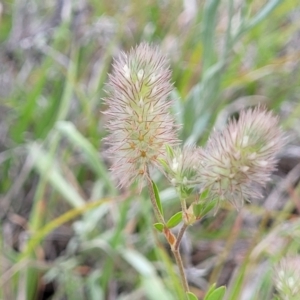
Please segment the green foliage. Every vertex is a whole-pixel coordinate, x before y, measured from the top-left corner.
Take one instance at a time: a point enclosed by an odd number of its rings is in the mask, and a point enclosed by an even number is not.
[[[36,144],[31,144],[33,145],[29,145],[29,152],[32,160],[34,160],[34,165],[39,173],[40,172],[42,176],[47,176],[47,180],[49,180],[54,188],[61,193],[68,202],[74,207],[79,207],[84,204],[84,200],[77,192],[65,179],[62,175],[59,167],[57,163],[53,160],[49,154],[44,152],[40,146]]]
[[[198,300],[198,299],[192,292],[188,292],[186,293],[188,300]]]
[[[199,219],[207,215],[211,210],[216,209],[216,208],[218,205],[218,199],[207,201],[207,195],[209,192],[210,191],[206,190],[200,195],[198,203],[197,201],[192,204],[193,212],[195,216],[195,217]]]
[[[167,222],[167,226],[168,228],[172,228],[178,225],[182,220],[182,212],[180,212],[182,211],[178,212],[171,217],[170,218]]]
[[[225,294],[226,290],[225,286],[222,286],[218,288],[217,289],[215,284],[213,284],[209,289],[205,296],[204,300],[222,300]]]
[[[153,188],[154,190],[155,198],[156,202],[161,214],[163,215],[163,210],[161,202],[160,197],[159,191],[157,185],[152,181]]]
[[[152,225],[160,232],[163,232],[164,226],[164,224],[160,223],[156,223]]]
[[[204,146],[213,128],[222,129],[231,115],[236,116],[240,109],[262,103],[279,114],[283,127],[293,138],[294,145],[298,146],[300,110],[299,100],[299,23],[299,0],[242,1],[238,6],[235,1],[185,1],[185,9],[181,1],[105,1],[88,0],[59,6],[59,1],[30,1],[2,1],[0,5],[0,64],[0,179],[0,227],[0,299],[34,299],[48,281],[54,284],[52,299],[96,299],[115,298],[119,300],[138,299],[185,299],[173,259],[161,238],[164,225],[160,223],[152,224],[152,210],[147,192],[140,193],[133,188],[129,191],[117,187],[108,170],[110,164],[102,140],[106,135],[103,99],[106,94],[107,75],[114,57],[121,51],[127,51],[141,41],[147,41],[158,45],[170,60],[175,91],[171,94],[175,104],[170,108],[181,126],[180,139]],[[267,210],[260,202],[247,203],[240,214],[248,221],[254,219],[250,230],[236,221],[237,215],[232,208],[220,203],[223,209],[214,217],[211,212],[218,201],[207,202],[205,192],[195,200],[188,189],[181,192],[187,196],[186,201],[198,218],[210,215],[189,229],[188,244],[193,248],[186,255],[192,264],[209,267],[199,277],[193,265],[190,273],[193,289],[199,289],[199,295],[210,282],[216,282],[229,260],[235,267],[228,273],[226,297],[233,300],[241,298],[247,292],[247,300],[275,299],[272,280],[272,265],[288,253],[299,253],[299,218],[295,206],[300,190],[296,180],[287,190],[280,192],[282,185],[274,181],[274,188],[280,188],[276,193],[286,204],[278,210],[272,208]],[[182,218],[180,203],[175,191],[162,176],[156,174],[154,186],[156,202],[161,212],[168,216],[167,227],[172,228],[181,222]],[[225,293],[225,287],[212,287],[206,293],[205,300],[221,300]],[[276,178],[290,169],[280,170]],[[195,296],[190,292],[189,299],[196,300]],[[166,146],[172,157],[172,149]]]

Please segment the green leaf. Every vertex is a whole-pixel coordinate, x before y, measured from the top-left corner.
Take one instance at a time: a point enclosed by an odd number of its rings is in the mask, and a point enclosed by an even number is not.
[[[174,152],[172,148],[172,147],[167,144],[164,146],[166,147],[166,151],[169,157],[173,158],[174,156]]]
[[[253,27],[257,25],[267,17],[277,6],[283,2],[283,0],[269,0],[264,6],[252,19],[245,24],[241,24],[240,28],[237,32],[233,39],[234,43],[235,43],[246,33],[250,31]]]
[[[214,46],[216,27],[218,12],[218,8],[220,4],[220,0],[212,0],[210,1],[206,1],[205,3],[202,23],[203,29],[202,39],[203,45],[203,60],[202,64],[203,64],[202,68],[203,75],[205,72],[214,62],[215,58],[215,51]]]
[[[166,161],[163,159],[158,158],[159,163],[160,163],[166,171],[167,169],[168,171],[169,167]]]
[[[147,299],[152,300],[160,299],[169,300],[173,299],[167,290],[164,286],[161,278],[157,275],[155,265],[145,257],[138,252],[132,249],[124,249],[122,248],[119,252],[122,257],[141,275],[141,283],[146,294]]]
[[[218,201],[218,199],[213,199],[215,200],[211,200],[207,202],[205,206],[204,206],[202,211],[201,214],[203,216],[204,216],[208,213],[217,205]]]
[[[38,173],[49,181],[53,188],[57,190],[72,207],[82,207],[85,203],[85,201],[71,183],[69,183],[64,175],[61,170],[61,166],[50,154],[50,153],[45,151],[38,143],[33,143],[28,146],[28,151],[31,158],[34,163],[34,167]]]
[[[147,277],[147,276],[152,277],[150,276],[156,277],[156,271],[154,266],[147,258],[137,251],[133,249],[123,249],[119,251],[121,255],[140,275]]]
[[[200,196],[200,201],[192,204],[193,206],[193,212],[197,219],[198,218],[203,217],[211,211],[217,205],[218,201],[218,199],[208,200],[203,200],[207,198],[207,196],[208,192],[206,190],[204,193],[205,195],[203,196],[203,192]]]
[[[152,225],[160,232],[162,232],[164,228],[164,224],[160,223],[156,223]]]
[[[207,198],[209,193],[209,189],[204,190],[200,195],[200,198],[198,199],[203,200]]]
[[[93,171],[97,174],[97,176],[103,180],[110,189],[113,194],[116,190],[115,186],[110,179],[108,175],[107,169],[103,161],[99,156],[98,151],[76,128],[71,122],[61,121],[56,123],[56,130],[66,137],[76,148],[80,149],[80,151]]]
[[[203,209],[203,203],[194,203],[193,206],[193,212],[196,218],[199,218],[201,215],[201,213]]]
[[[207,299],[205,296],[205,300],[222,300],[226,291],[226,287],[224,286],[222,286],[218,288],[211,293],[210,294]]]
[[[159,209],[162,215],[163,215],[163,211],[160,198],[159,193],[159,191],[155,183],[152,180],[152,183],[154,191],[156,202]]]
[[[172,300],[174,299],[170,293],[165,287],[164,285],[165,283],[157,276],[143,276],[141,280],[141,284],[146,296],[144,299],[155,300],[159,299],[168,300]]]
[[[191,292],[187,292],[186,294],[188,298],[188,300],[198,300],[197,296]]]
[[[175,214],[168,220],[167,225],[168,228],[172,228],[179,224],[182,220],[182,212],[178,212]]]
[[[190,188],[184,185],[181,185],[180,188],[180,193],[182,197],[183,198],[187,198],[191,195],[194,190],[194,188]]]
[[[270,0],[264,6],[250,21],[247,27],[248,30],[255,26],[260,22],[264,20],[277,6],[283,2],[283,0]]]
[[[211,285],[205,296],[204,300],[208,300],[209,296],[215,291],[216,285],[215,283]]]
[[[99,273],[100,273],[99,269],[98,271],[94,271],[92,274],[87,277],[87,282],[86,280],[88,295],[88,299],[95,300],[104,299],[104,293],[103,289],[99,284],[101,276]]]

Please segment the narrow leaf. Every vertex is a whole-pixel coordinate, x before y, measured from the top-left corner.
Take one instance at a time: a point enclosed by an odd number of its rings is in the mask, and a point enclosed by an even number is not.
[[[221,286],[223,287],[220,287],[215,290],[211,293],[207,299],[208,300],[222,300],[226,291],[226,290],[225,286]]]
[[[202,43],[203,41],[203,65],[202,69],[203,73],[211,66],[214,60],[215,49],[214,48],[214,38],[216,30],[215,27],[216,27],[216,23],[218,12],[218,8],[220,4],[220,0],[210,0],[212,1],[207,1],[205,2],[203,18],[202,22],[203,24]]]
[[[285,0],[269,0],[265,5],[250,21],[246,22],[246,24],[241,24],[240,28],[233,39],[234,43],[236,43],[244,34],[248,32],[262,21],[265,20],[268,15],[280,4]]]
[[[89,165],[98,176],[99,178],[103,179],[113,193],[116,189],[109,177],[107,172],[104,163],[101,158],[98,154],[98,150],[81,134],[71,122],[61,121],[56,124],[56,129],[62,134],[69,139],[70,142],[76,147],[80,149],[86,160]]]
[[[136,251],[132,249],[122,249],[120,252],[121,256],[134,268],[135,268],[138,273],[143,276],[156,276],[156,272],[153,264],[144,256],[137,251]]]
[[[266,3],[266,4],[252,19],[249,23],[248,28],[249,29],[253,27],[266,18],[277,6],[283,2],[283,0],[271,0]]]
[[[193,206],[193,212],[196,218],[199,218],[201,215],[203,208],[203,204],[201,203],[194,203]]]
[[[152,225],[156,228],[154,229],[156,229],[160,232],[162,232],[164,228],[164,225],[161,223],[156,223]]]
[[[159,191],[155,183],[152,180],[152,183],[154,191],[156,202],[159,209],[162,215],[163,215],[163,211],[160,198],[159,193]]]
[[[154,266],[146,257],[142,255],[138,252],[134,250],[128,249],[120,249],[120,255],[141,275],[141,279],[142,285],[145,291],[147,299],[152,300],[162,299],[165,300],[169,300],[173,299],[170,294],[165,288],[161,279],[157,274]]]
[[[188,292],[186,293],[188,300],[198,300],[198,297],[194,294],[192,292]]]
[[[174,157],[174,153],[172,147],[167,144],[164,146],[166,147],[166,151],[169,157],[173,158]]]
[[[172,228],[178,225],[182,220],[182,212],[178,212],[175,214],[168,220],[167,225],[168,228]]]
[[[165,170],[169,169],[169,167],[167,163],[164,159],[158,159],[159,163],[162,165]]]
[[[61,169],[58,164],[49,153],[42,149],[42,147],[35,143],[32,143],[28,148],[28,150],[32,159],[35,168],[41,176],[43,176],[51,183],[52,187],[56,189],[65,199],[72,207],[80,207],[84,205],[85,201],[73,186],[67,181],[65,176],[61,173]]]
[[[172,300],[174,299],[167,289],[166,289],[164,285],[165,283],[157,276],[143,276],[141,280],[141,284],[143,289],[145,292],[145,298],[143,299],[154,300],[160,299],[167,300]]]
[[[204,300],[208,300],[210,295],[215,291],[216,285],[215,283],[211,285],[205,296]]]
[[[206,199],[208,197],[209,193],[209,189],[207,189],[203,191],[200,195],[200,200]]]
[[[209,201],[203,208],[203,209],[201,213],[202,216],[204,216],[212,210],[218,203],[218,199],[216,199]]]

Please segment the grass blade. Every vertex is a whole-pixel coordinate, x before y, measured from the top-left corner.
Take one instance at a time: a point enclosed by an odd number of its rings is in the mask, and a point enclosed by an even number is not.
[[[62,175],[57,163],[54,162],[51,156],[47,153],[38,145],[38,144],[34,143],[29,146],[29,152],[31,157],[34,162],[34,166],[41,176],[44,176],[51,184],[65,199],[72,207],[79,207],[84,205],[85,201],[75,189],[72,185],[68,183],[63,175]]]

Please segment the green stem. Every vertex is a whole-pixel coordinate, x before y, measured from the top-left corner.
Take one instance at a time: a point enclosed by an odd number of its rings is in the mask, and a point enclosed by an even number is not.
[[[152,180],[151,180],[148,168],[147,167],[146,173],[146,177],[147,185],[151,202],[153,207],[156,218],[158,221],[166,226],[166,223],[162,214],[161,213],[156,201],[155,195],[153,187]]]
[[[179,249],[181,241],[183,237],[185,231],[188,226],[185,222],[180,230],[178,235],[174,244],[170,244],[171,249],[175,258],[176,263],[179,269],[181,279],[184,290],[186,293],[189,292],[189,288],[184,269],[184,267],[183,263]],[[167,228],[166,223],[162,214],[161,213],[156,201],[152,180],[151,180],[148,168],[147,167],[146,174],[146,180],[150,198],[154,209],[155,215],[158,221],[164,224],[165,228]],[[185,213],[187,209],[185,200],[183,199],[181,202],[183,213]]]

